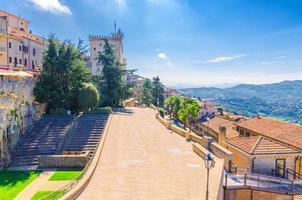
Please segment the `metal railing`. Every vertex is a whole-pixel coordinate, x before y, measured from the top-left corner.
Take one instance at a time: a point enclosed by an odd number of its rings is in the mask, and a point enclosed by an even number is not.
[[[273,192],[277,193],[294,194],[302,194],[302,182],[300,181],[291,180],[283,178],[281,178],[259,174],[247,173],[241,175],[235,174],[226,173],[224,179],[224,187],[227,189],[242,189],[247,188]]]
[[[302,180],[302,174],[299,173],[291,169],[287,168],[286,173],[287,178],[291,178],[295,180],[298,179]]]

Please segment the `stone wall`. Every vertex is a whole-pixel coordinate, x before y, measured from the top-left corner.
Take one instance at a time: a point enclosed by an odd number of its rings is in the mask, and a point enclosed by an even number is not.
[[[37,116],[33,104],[33,90],[35,83],[35,77],[31,76],[9,76],[1,75],[0,78],[0,168],[6,167],[10,162],[12,153],[21,136],[26,130],[26,129],[32,125],[33,121]]]
[[[212,143],[211,143],[210,147],[210,151],[216,156],[221,159],[224,159],[224,168],[228,170],[230,169],[230,163],[233,156],[233,153],[224,148],[215,142],[214,142]]]
[[[84,168],[88,162],[89,160],[89,152],[87,152],[77,155],[51,155],[43,156],[39,158],[39,167],[44,168],[50,168],[54,167],[63,168]]]
[[[249,189],[239,189],[235,190],[226,190],[225,193],[225,200],[291,200],[293,199],[293,195],[280,194],[267,192],[262,191],[258,191]]]

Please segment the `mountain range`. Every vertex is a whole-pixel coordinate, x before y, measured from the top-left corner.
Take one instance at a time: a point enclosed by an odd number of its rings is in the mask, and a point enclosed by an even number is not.
[[[223,89],[220,88],[210,87],[190,88],[180,89],[178,91],[185,94],[203,99],[208,99],[213,101],[217,104],[232,112],[249,116],[261,115],[279,118],[285,120],[297,123],[302,123],[302,80],[297,80],[293,81],[285,81],[277,83],[257,85],[251,84],[241,84],[236,86]]]

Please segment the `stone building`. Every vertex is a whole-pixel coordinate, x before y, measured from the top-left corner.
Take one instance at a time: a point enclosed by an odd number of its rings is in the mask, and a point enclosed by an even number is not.
[[[117,32],[113,33],[109,36],[95,35],[90,35],[89,37],[90,51],[90,57],[91,71],[93,75],[100,75],[102,74],[102,70],[103,68],[102,63],[98,62],[97,58],[99,54],[99,52],[103,52],[104,50],[104,45],[106,40],[108,41],[112,49],[114,50],[116,58],[116,61],[122,64],[123,69],[126,69],[126,60],[123,56],[123,41],[124,35],[121,31],[120,28]]]
[[[0,68],[7,68],[17,70],[26,70],[39,71],[42,67],[42,63],[43,53],[45,49],[46,45],[45,39],[38,35],[33,34],[29,29],[30,21],[2,10],[0,10]]]

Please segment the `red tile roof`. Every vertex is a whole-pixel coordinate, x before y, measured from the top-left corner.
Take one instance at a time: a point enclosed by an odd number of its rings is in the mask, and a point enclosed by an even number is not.
[[[259,134],[276,140],[287,144],[297,148],[302,149],[302,127],[298,125],[296,125],[281,121],[268,118],[264,117],[257,117],[252,119],[251,119],[237,123],[236,125],[240,127],[244,128]]]
[[[240,136],[239,135],[239,134],[236,130],[235,131],[236,127],[234,123],[234,122],[221,118],[217,117],[215,117],[206,122],[201,123],[205,126],[210,128],[214,131],[218,133],[220,133],[220,127],[226,127],[226,138],[231,138]]]
[[[274,154],[285,154],[296,153],[300,153],[300,151],[294,148],[287,145],[262,136],[253,136],[249,137],[239,137],[226,140],[227,143],[232,145],[241,150],[251,155],[255,155]]]

